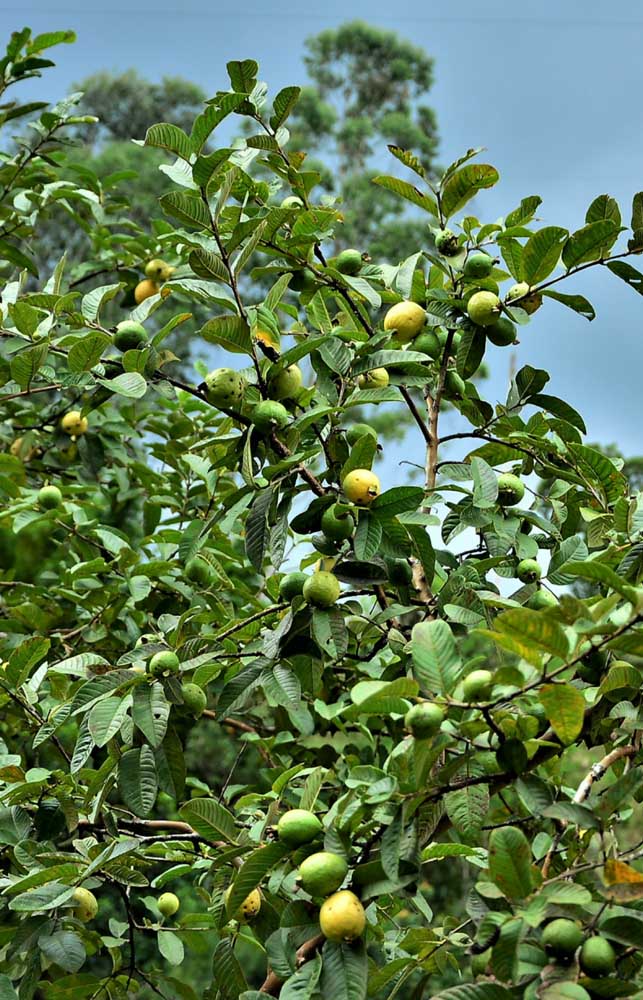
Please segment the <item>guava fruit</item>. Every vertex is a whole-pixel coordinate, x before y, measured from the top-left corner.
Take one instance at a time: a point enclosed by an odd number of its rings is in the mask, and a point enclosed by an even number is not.
[[[335,504],[323,513],[321,521],[321,527],[324,534],[330,539],[337,541],[341,541],[351,537],[355,528],[355,521],[349,510],[339,504]]]
[[[348,473],[344,479],[342,485],[343,490],[348,500],[362,506],[367,506],[380,494],[380,483],[378,478],[372,471],[365,469],[355,469]]]
[[[385,559],[388,578],[391,583],[396,586],[408,586],[412,581],[412,569],[406,559]]]
[[[178,911],[180,904],[178,897],[173,892],[164,892],[159,898],[157,902],[158,909],[164,917],[169,917],[174,915]]]
[[[514,302],[517,307],[522,309],[529,315],[533,314],[542,304],[542,295],[537,292],[531,292],[528,282],[520,282],[513,285],[507,293],[505,300],[506,304],[510,307]]]
[[[264,434],[268,434],[285,428],[290,420],[290,416],[283,404],[277,401],[269,400],[264,400],[256,405],[253,409],[251,415],[252,422],[259,432]]]
[[[470,702],[477,700],[486,700],[490,695],[493,685],[493,675],[489,670],[483,669],[479,669],[473,671],[466,676],[463,681],[463,701]]]
[[[201,717],[207,705],[207,696],[204,690],[199,686],[192,682],[187,682],[182,685],[181,691],[183,698],[183,710],[196,718]]]
[[[546,925],[542,933],[541,942],[548,954],[556,958],[569,959],[581,945],[583,938],[582,930],[576,922],[566,918],[556,918]]]
[[[80,411],[76,410],[72,410],[63,416],[61,423],[62,430],[68,435],[77,437],[86,433],[88,429],[88,419],[82,416]]]
[[[253,889],[240,905],[233,918],[242,923],[247,923],[257,916],[261,908],[261,895],[258,889]],[[231,885],[225,892],[224,897],[226,904],[230,896],[232,889]]]
[[[147,278],[156,281],[164,280],[163,276],[166,272],[168,268],[166,262],[158,258],[149,260],[145,267],[145,274]]]
[[[279,585],[279,594],[282,599],[286,601],[291,601],[297,596],[301,595],[303,591],[303,587],[309,575],[300,571],[292,571],[281,578]]]
[[[337,551],[338,543],[322,533],[317,533],[311,537],[311,542],[314,548],[320,553],[325,556],[334,556]]]
[[[463,267],[463,273],[467,278],[478,279],[484,278],[488,276],[492,270],[494,265],[493,259],[486,253],[482,251],[473,251],[468,255]]]
[[[445,396],[449,399],[460,399],[464,397],[466,388],[465,382],[454,368],[449,368],[445,375],[444,388]]]
[[[523,499],[525,492],[525,487],[519,477],[511,473],[502,473],[498,478],[498,501],[501,506],[512,506],[517,504]]]
[[[388,310],[384,319],[384,330],[395,332],[400,343],[407,343],[411,341],[420,333],[426,322],[426,311],[416,303],[409,300],[405,300],[394,305]]]
[[[457,237],[450,229],[446,228],[438,231],[435,236],[435,245],[438,252],[445,256],[450,257],[456,255],[460,249]]]
[[[516,338],[516,327],[510,320],[505,317],[501,317],[495,324],[486,328],[486,336],[489,341],[496,346],[507,346],[514,343]]]
[[[141,304],[146,299],[158,293],[159,291],[159,285],[153,280],[146,278],[141,281],[135,286],[134,293],[134,299],[137,304]]]
[[[338,579],[333,573],[323,570],[319,570],[310,575],[303,586],[303,596],[307,603],[317,607],[326,608],[335,604],[340,595],[341,587]]]
[[[405,726],[416,739],[427,739],[434,735],[440,728],[445,716],[444,710],[439,705],[429,702],[422,702],[411,707],[404,717]]]
[[[313,812],[303,809],[293,809],[282,814],[277,825],[278,838],[290,847],[297,847],[309,843],[315,839],[323,829],[321,821]]]
[[[155,677],[164,677],[176,674],[180,671],[180,662],[177,654],[170,650],[163,650],[153,655],[149,661],[148,670],[151,675]]]
[[[237,411],[242,403],[246,387],[246,382],[239,372],[229,368],[219,368],[208,373],[205,379],[206,391],[206,396],[210,404],[219,408]]]
[[[441,357],[443,350],[443,346],[436,332],[431,330],[420,333],[413,341],[412,346],[412,350],[425,354],[435,360]]]
[[[326,899],[320,910],[319,918],[322,934],[329,940],[337,942],[350,942],[357,939],[363,934],[366,924],[366,918],[363,906],[357,896],[349,890],[340,890]]]
[[[555,596],[547,590],[539,588],[530,597],[527,602],[526,606],[531,609],[536,610],[545,610],[549,608],[557,606],[558,602]]]
[[[290,281],[289,286],[291,290],[299,293],[312,291],[316,288],[317,282],[314,272],[308,268],[304,268],[294,272]]]
[[[524,583],[533,583],[539,580],[542,575],[542,571],[537,561],[533,559],[523,559],[518,564],[516,572],[517,578]]]
[[[74,916],[82,922],[86,923],[92,920],[96,917],[98,910],[98,902],[95,896],[91,891],[81,887],[77,887],[74,891],[72,897],[73,908],[72,912]]]
[[[303,208],[304,204],[302,200],[297,196],[293,195],[289,195],[284,198],[281,202],[280,207],[286,209]]]
[[[354,276],[360,271],[363,261],[361,253],[355,249],[345,249],[339,253],[335,261],[335,266],[341,273]]]
[[[63,500],[63,495],[59,488],[54,485],[46,485],[41,487],[38,493],[38,504],[45,509],[53,509],[60,506]]]
[[[296,398],[302,387],[303,380],[301,370],[298,365],[294,364],[284,369],[277,371],[274,375],[268,374],[268,383],[267,388],[271,399],[277,401]]]
[[[196,555],[187,561],[184,572],[185,578],[190,582],[207,588],[211,583],[213,579],[213,571],[211,566],[201,555]]]
[[[344,857],[334,853],[323,851],[311,855],[302,862],[298,870],[298,879],[305,891],[313,896],[326,896],[336,891],[344,880],[348,872],[348,865]]]
[[[127,320],[118,324],[113,339],[114,346],[120,351],[135,350],[140,348],[147,343],[147,335],[144,326],[140,323],[131,320]]]
[[[389,386],[389,375],[386,368],[381,367],[372,369],[358,376],[358,386],[361,390],[383,388]]]
[[[597,935],[588,938],[584,941],[580,951],[579,962],[581,969],[588,975],[594,978],[609,976],[614,970],[616,962],[616,954],[610,942],[604,937]]]
[[[346,432],[346,437],[347,443],[351,446],[355,445],[359,439],[367,435],[377,439],[377,432],[370,425],[362,423],[357,423],[348,428]]]
[[[471,320],[478,326],[487,327],[493,325],[499,320],[501,313],[501,303],[499,297],[491,291],[477,291],[469,299],[467,305],[467,312]]]
[[[577,675],[584,681],[589,684],[596,685],[600,684],[603,675],[607,668],[607,657],[605,653],[600,650],[593,649],[584,655],[577,667]]]

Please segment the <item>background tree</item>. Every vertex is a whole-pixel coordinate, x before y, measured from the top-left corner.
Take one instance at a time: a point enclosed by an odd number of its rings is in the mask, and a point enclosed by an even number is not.
[[[576,273],[602,267],[637,291],[643,276],[631,260],[643,251],[642,193],[634,196],[629,226],[607,194],[594,200],[576,231],[533,222],[541,200],[533,195],[493,224],[470,215],[471,200],[500,177],[470,151],[432,182],[411,150],[394,153],[413,172],[413,185],[390,185],[425,212],[427,229],[453,231],[400,262],[326,259],[323,247],[342,223],[283,130],[298,90],[286,87],[269,105],[253,60],[228,63],[230,83],[197,116],[190,134],[164,123],[147,130],[147,146],[166,151],[172,181],[153,235],[111,224],[124,198],[86,171],[80,184],[64,178],[67,137],[80,122],[74,101],[40,111],[23,141],[0,159],[0,224],[2,231],[0,486],[5,552],[0,573],[2,665],[0,676],[0,995],[4,998],[260,1000],[261,996],[489,1000],[635,995],[642,989],[641,713],[643,496],[634,494],[618,460],[585,443],[583,416],[548,389],[549,372],[524,365],[501,402],[485,400],[472,380],[488,351],[506,350],[537,309],[570,308],[591,320],[592,303],[572,290]],[[410,413],[424,442],[422,486],[399,482],[381,491],[373,427],[353,419],[384,406]],[[82,228],[93,213],[92,260],[37,274],[30,248],[52,197],[64,198]],[[235,366],[178,379],[164,345],[195,300],[213,311],[196,336],[225,350]],[[14,34],[1,67],[4,88],[43,66],[41,51],[69,36]],[[131,307],[105,274],[142,271],[159,243],[176,268]],[[234,112],[249,117],[254,132],[234,148],[210,149],[212,130]],[[458,413],[458,429],[443,433],[444,401]],[[579,597],[568,588],[590,580],[596,591]],[[242,276],[271,275],[268,292]],[[455,440],[464,450],[458,462],[444,449]],[[11,103],[13,119],[35,109]],[[295,199],[280,207],[275,189]]]

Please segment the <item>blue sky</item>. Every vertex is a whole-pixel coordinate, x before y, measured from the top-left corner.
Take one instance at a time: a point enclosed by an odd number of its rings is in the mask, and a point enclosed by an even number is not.
[[[302,58],[304,38],[354,17],[397,31],[434,56],[436,81],[429,100],[437,111],[441,142],[441,162],[447,163],[471,146],[486,146],[485,158],[501,171],[501,183],[480,195],[475,209],[488,221],[511,210],[523,196],[536,193],[543,197],[542,222],[576,228],[583,224],[586,208],[596,195],[607,192],[618,199],[627,222],[632,194],[643,187],[643,131],[641,124],[643,9],[631,0],[608,8],[595,0],[539,0],[518,5],[508,0],[459,0],[458,4],[415,0],[341,2],[329,0],[302,13],[296,4],[248,0],[243,4],[183,0],[180,6],[167,0],[122,2],[32,0],[27,6],[1,4],[0,21],[5,32],[29,24],[36,32],[69,27],[77,32],[78,44],[57,49],[58,66],[46,74],[46,97],[62,96],[72,83],[99,69],[123,70],[132,66],[149,79],[174,74],[194,79],[209,92],[228,86],[224,63],[231,58],[256,58],[271,91],[305,80]],[[562,285],[561,290],[582,292],[592,300],[599,316],[592,324],[552,302],[537,315],[523,334],[516,361],[546,368],[553,374],[548,390],[567,399],[587,417],[589,439],[617,443],[626,454],[640,453],[643,299],[611,274],[597,268]],[[484,393],[491,401],[505,397],[510,352],[495,349]]]

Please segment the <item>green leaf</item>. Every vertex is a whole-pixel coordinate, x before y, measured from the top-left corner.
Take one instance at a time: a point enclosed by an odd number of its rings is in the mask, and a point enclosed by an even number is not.
[[[456,354],[456,368],[458,373],[465,380],[471,377],[479,368],[485,352],[486,344],[486,337],[483,329],[472,325],[464,328],[461,335]]]
[[[566,421],[579,429],[582,433],[586,433],[586,426],[580,414],[572,407],[567,403],[553,396],[538,393],[530,397],[530,403],[541,407],[556,416]]]
[[[506,228],[511,228],[523,225],[531,220],[542,201],[541,196],[529,196],[522,199],[519,207],[508,214],[505,219],[505,224]]]
[[[492,187],[499,179],[499,173],[493,166],[485,164],[468,164],[450,176],[442,190],[441,205],[442,211],[446,219],[450,218],[453,214],[461,209],[479,190]]]
[[[557,265],[564,245],[568,237],[568,231],[559,227],[545,227],[532,235],[525,245],[522,260],[522,267],[523,279],[531,285],[535,285],[548,277]]]
[[[234,353],[241,353],[252,355],[252,342],[248,326],[240,316],[226,315],[216,317],[206,322],[198,333],[209,343],[217,344]]]
[[[147,383],[145,377],[138,372],[123,372],[123,373],[110,380],[100,379],[98,381],[107,388],[118,394],[127,398],[141,399],[147,391]]]
[[[322,970],[322,963],[321,956],[317,955],[311,960],[306,962],[291,976],[284,982],[279,995],[281,1000],[313,1000],[313,996],[319,996],[316,989]],[[259,994],[262,998],[265,994]]]
[[[83,296],[81,304],[81,311],[85,319],[90,322],[95,322],[99,319],[100,311],[103,305],[112,300],[118,294],[121,289],[122,285],[118,283],[98,287]]]
[[[263,847],[259,848],[246,857],[234,880],[226,905],[227,915],[232,918],[250,892],[257,888],[265,877],[289,852],[289,848],[281,842],[276,842]]]
[[[581,562],[565,562],[565,574],[570,577],[579,577],[603,584],[607,589],[611,589],[622,595],[626,600],[636,602],[636,590],[623,581],[620,576],[607,566],[595,560],[589,560]]]
[[[256,61],[251,59],[230,61],[226,64],[233,90],[238,93],[250,94],[253,90],[256,84],[256,78],[258,71],[258,65]]]
[[[462,670],[462,664],[451,629],[445,621],[435,620],[416,624],[413,628],[411,640],[411,651],[414,675],[422,689],[430,693],[451,694],[456,687]]]
[[[593,306],[584,296],[577,294],[571,295],[547,289],[543,291],[543,295],[557,301],[591,321],[595,318],[596,314]]]
[[[141,684],[133,691],[132,719],[135,725],[144,735],[152,747],[156,748],[160,746],[165,736],[169,717],[170,707],[161,684]]]
[[[231,813],[214,799],[196,798],[184,804],[179,811],[181,818],[192,826],[194,830],[210,842],[215,842],[221,839],[233,844],[237,843],[237,832],[234,818]]]
[[[169,123],[158,123],[148,128],[143,145],[162,148],[174,153],[183,160],[189,163],[192,153],[192,147],[190,139],[181,128]]]
[[[623,261],[611,261],[606,264],[608,269],[623,280],[635,291],[643,295],[643,274],[627,262]]]
[[[18,994],[15,990],[9,978],[5,974],[0,974],[0,1000],[19,1000]]]
[[[38,946],[46,957],[65,971],[70,973],[77,972],[85,962],[86,956],[85,948],[82,941],[78,935],[72,931],[59,930],[50,935],[45,933],[38,938]],[[2,994],[0,990],[0,1000],[2,1000]]]
[[[222,281],[229,284],[230,280],[229,273],[220,256],[214,253],[201,248],[190,251],[189,260],[189,265],[195,274],[202,278]]]
[[[110,342],[106,336],[98,334],[84,337],[73,345],[68,354],[68,361],[69,371],[76,372],[88,371],[97,364],[101,357],[103,351]]]
[[[489,792],[487,784],[474,784],[449,792],[445,795],[444,802],[446,813],[456,829],[465,839],[475,841],[479,839],[482,827],[487,819],[489,807]],[[474,764],[471,769],[475,775],[483,772]]]
[[[31,384],[46,359],[47,351],[47,347],[45,343],[26,350],[23,350],[12,358],[10,366],[11,378],[17,382],[21,389],[27,389]]]
[[[382,540],[382,524],[366,511],[360,513],[358,525],[354,538],[354,549],[357,560],[358,559],[367,561],[377,554]],[[368,435],[369,440],[374,440]]]
[[[373,183],[394,193],[432,215],[437,215],[437,205],[434,199],[421,191],[413,185],[396,177],[387,175],[378,175],[372,179]]]
[[[512,992],[504,987],[494,983],[487,982],[476,984],[465,984],[449,988],[433,995],[432,1000],[512,1000],[513,996]]]
[[[103,699],[93,706],[88,718],[88,728],[96,746],[103,747],[118,733],[127,715],[130,702],[129,698],[122,699],[117,697]]]
[[[421,487],[403,486],[392,488],[379,495],[371,504],[370,509],[380,518],[389,519],[404,512],[417,510],[424,499],[424,491]]]
[[[273,130],[277,129],[286,121],[299,98],[301,92],[301,88],[297,86],[288,86],[279,91],[275,97],[273,103],[273,113],[270,120],[270,124]]]
[[[547,717],[554,731],[564,745],[571,745],[582,730],[586,705],[585,699],[579,690],[567,683],[553,684],[545,684],[539,691],[538,696]]]
[[[350,944],[325,941],[322,954],[322,973],[320,983],[320,992],[322,996],[339,1000],[365,1000],[367,995],[368,977],[367,954],[363,939]]]
[[[183,962],[184,956],[184,947],[180,938],[173,932],[166,930],[159,930],[157,936],[157,941],[160,954],[173,966],[179,965]]]
[[[222,1000],[239,1000],[247,986],[241,967],[234,953],[233,944],[229,938],[220,938],[214,950],[212,967],[214,980],[218,988],[216,996]]]
[[[158,784],[153,750],[147,746],[143,746],[126,751],[120,759],[118,770],[120,788],[125,802],[137,816],[144,817],[150,813],[156,800]]]
[[[166,214],[177,218],[182,222],[198,229],[209,230],[212,223],[210,212],[200,197],[192,196],[184,192],[173,191],[160,197],[160,203]]]
[[[492,881],[501,889],[504,895],[511,899],[522,899],[529,895],[533,888],[532,859],[529,842],[523,832],[518,827],[503,827],[492,831],[489,840],[489,870]]]
[[[11,899],[8,905],[10,910],[29,913],[44,910],[54,909],[62,905],[70,899],[73,893],[73,887],[57,882],[51,882],[44,886],[29,890]]]
[[[494,622],[495,629],[514,637],[526,645],[531,646],[555,656],[566,657],[569,650],[569,641],[562,627],[556,622],[545,618],[536,611],[524,608],[507,610],[499,615]]]
[[[587,224],[603,220],[609,220],[618,228],[622,225],[621,213],[618,204],[614,198],[604,193],[593,200],[587,211],[585,219]]]
[[[246,522],[246,531],[245,546],[248,559],[257,570],[261,570],[270,539],[270,532],[268,522],[268,514],[274,491],[270,488],[265,488],[258,493],[253,501]]]
[[[38,269],[33,259],[13,244],[3,239],[0,239],[0,260],[8,260],[19,268],[27,270],[36,277],[38,277]]]
[[[498,494],[498,484],[496,475],[493,469],[481,458],[474,457],[471,461],[471,466],[474,485],[473,498],[474,506],[483,509],[495,506]]]
[[[562,260],[568,270],[588,261],[597,260],[604,257],[618,237],[619,229],[610,218],[592,222],[570,235],[563,249]]]
[[[50,646],[50,640],[39,636],[35,636],[26,639],[12,652],[9,658],[5,674],[6,679],[14,690],[22,686],[29,677],[33,668],[46,656]]]

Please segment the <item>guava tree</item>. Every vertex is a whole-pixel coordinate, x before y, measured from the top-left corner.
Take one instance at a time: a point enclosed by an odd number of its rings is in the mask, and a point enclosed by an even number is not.
[[[493,1000],[631,996],[642,990],[643,878],[640,861],[643,502],[629,492],[620,462],[583,443],[584,420],[548,388],[549,373],[526,366],[515,374],[505,401],[485,401],[472,381],[486,353],[509,348],[536,310],[569,308],[592,320],[591,302],[572,291],[575,273],[604,267],[640,294],[643,275],[629,260],[643,250],[643,194],[635,194],[629,228],[611,196],[598,196],[575,232],[535,220],[541,199],[529,195],[500,221],[482,223],[465,209],[499,174],[470,151],[431,185],[414,153],[393,148],[412,179],[381,176],[376,182],[426,212],[427,244],[403,262],[363,262],[358,249],[329,259],[324,249],[341,223],[341,210],[316,196],[316,174],[288,146],[287,122],[299,89],[286,87],[269,102],[252,60],[228,63],[230,87],[212,96],[188,132],[164,123],[149,128],[146,144],[166,150],[175,189],[160,200],[166,219],[147,240],[104,213],[91,185],[56,181],[75,104],[43,109],[4,103],[5,122],[28,112],[40,114],[0,163],[0,248],[6,272],[2,293],[1,599],[3,603],[0,742],[0,992],[2,1000],[150,997],[259,1000],[261,996]],[[31,252],[42,208],[55,197],[93,206],[101,234],[91,268],[35,276]],[[379,485],[377,436],[352,412],[410,411],[422,442],[423,485]],[[215,315],[192,335],[229,352],[228,366],[177,380],[164,340],[176,325],[190,322],[190,302],[207,303]],[[186,746],[207,731],[254,756],[256,767],[215,782],[217,741],[206,743],[199,779],[186,768]],[[115,255],[138,267],[137,304],[112,326],[103,319],[122,286],[100,284],[100,253],[109,272]],[[2,70],[5,87],[44,65],[39,52],[65,36],[13,35]],[[216,149],[216,129],[231,113],[248,118],[254,129],[242,144]],[[459,899],[439,891],[456,865],[462,886]],[[460,428],[445,434],[440,421],[447,405]],[[253,276],[271,279],[269,292],[253,298]],[[197,984],[192,968],[206,953],[208,970]]]

